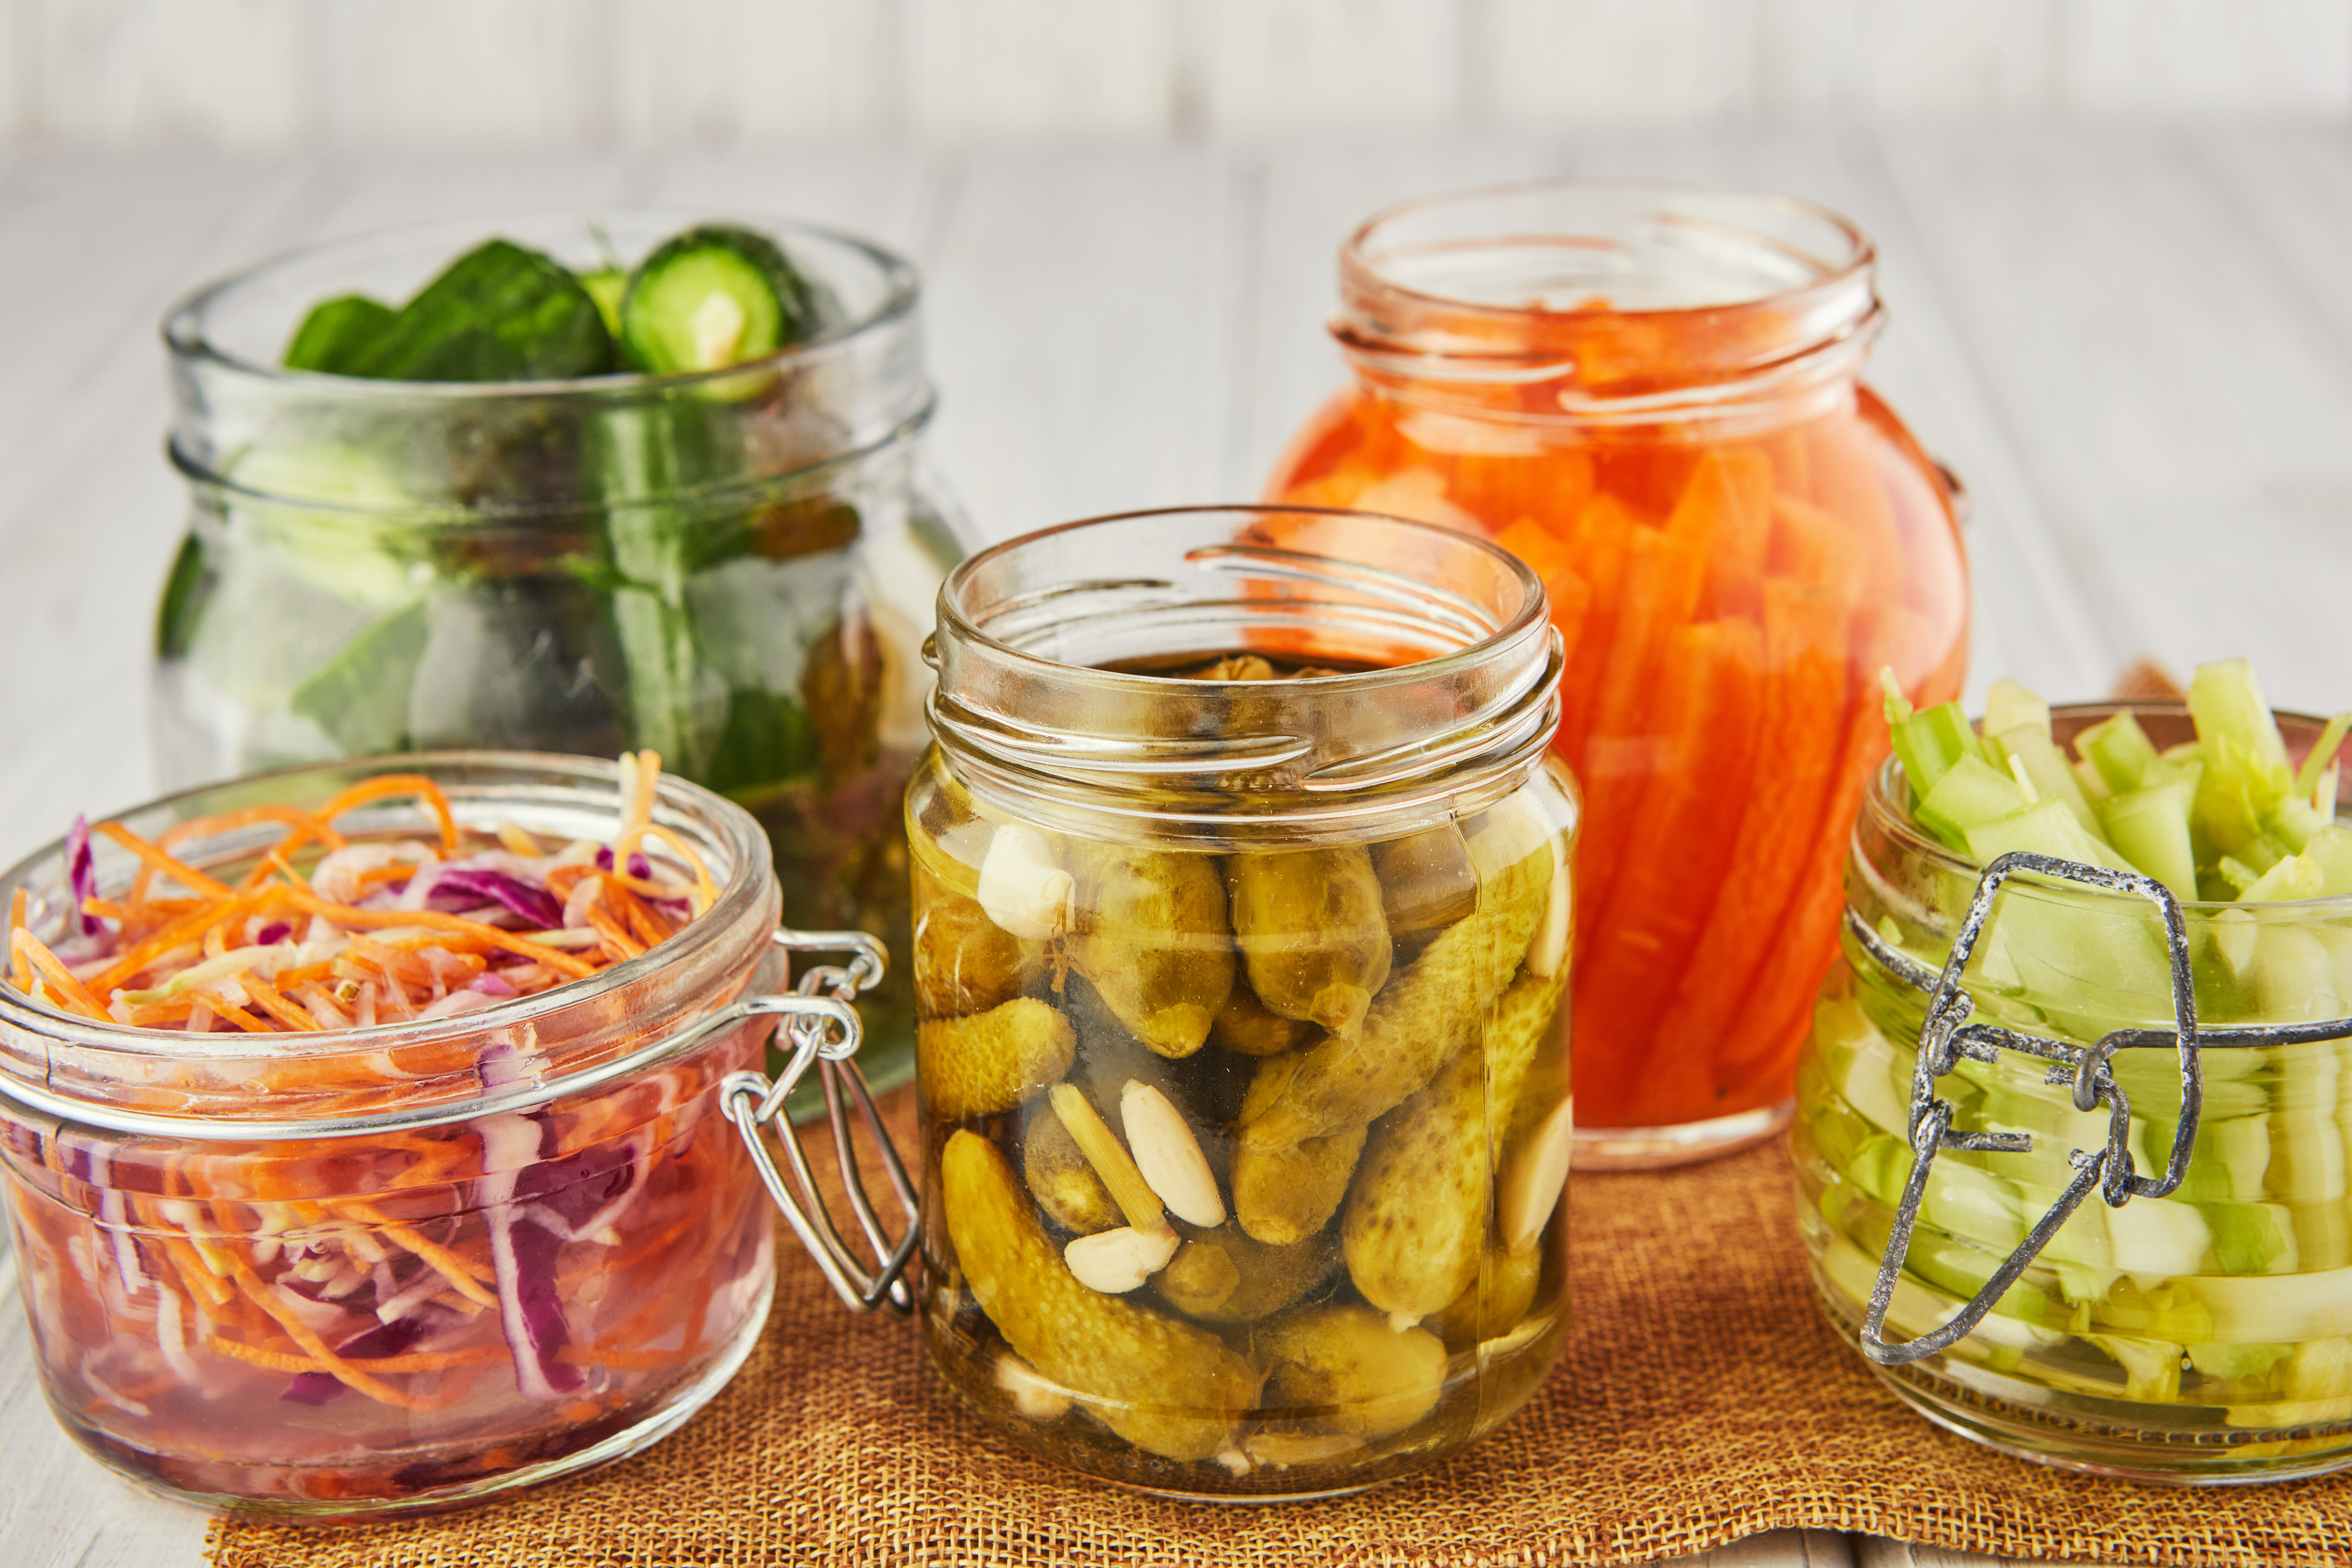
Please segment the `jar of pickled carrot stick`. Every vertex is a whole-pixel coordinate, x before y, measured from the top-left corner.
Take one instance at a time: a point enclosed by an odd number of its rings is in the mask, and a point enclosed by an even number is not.
[[[1269,499],[1413,516],[1496,539],[1538,570],[1568,651],[1556,749],[1582,779],[1587,812],[1576,865],[1576,1159],[1591,1166],[1672,1164],[1738,1146],[1784,1124],[1811,998],[1835,949],[1842,854],[1865,779],[1885,752],[1881,671],[1920,704],[1957,695],[1965,665],[1970,597],[1952,488],[1891,411],[1857,380],[1881,320],[1869,238],[1840,215],[1783,196],[1703,188],[1562,181],[1471,191],[1409,204],[1374,215],[1341,248],[1341,304],[1331,328],[1357,377],[1300,431],[1266,487]]]
[[[758,1064],[779,998],[778,893],[764,837],[745,810],[679,779],[647,785],[643,842],[620,845],[649,946],[610,935],[587,883],[624,814],[612,762],[465,752],[318,765],[205,788],[145,806],[35,855],[0,878],[12,964],[0,979],[0,1181],[43,1387],[66,1430],[101,1462],[152,1490],[205,1506],[325,1518],[447,1505],[627,1456],[678,1426],[733,1375],[765,1321],[772,1277],[772,1221],[745,1145],[720,1105],[723,1080]]]

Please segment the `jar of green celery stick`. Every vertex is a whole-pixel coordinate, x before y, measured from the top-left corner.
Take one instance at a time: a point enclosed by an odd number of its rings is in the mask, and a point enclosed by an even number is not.
[[[1851,843],[1842,959],[1825,982],[1801,1064],[1793,1145],[1802,1227],[1828,1315],[1899,1396],[1937,1424],[2022,1458],[2085,1471],[2168,1481],[2231,1482],[2304,1477],[2352,1465],[2352,832],[2332,823],[2342,804],[2332,761],[2341,732],[2298,715],[2276,715],[2277,753],[2199,742],[2188,706],[2140,704],[2056,709],[2042,741],[1961,758],[1912,756],[1925,772],[1951,765],[1917,800],[1899,760],[1876,775]],[[2015,851],[2093,864],[2073,881],[2029,874]],[[1973,747],[1965,727],[1946,726],[1945,744]]]

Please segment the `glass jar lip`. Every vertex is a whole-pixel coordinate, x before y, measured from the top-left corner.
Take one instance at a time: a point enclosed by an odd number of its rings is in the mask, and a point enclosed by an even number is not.
[[[1984,864],[1955,851],[1920,830],[1893,793],[1902,771],[1899,760],[1890,756],[1874,771],[1864,800],[1878,829],[1906,852],[1943,871],[1979,879],[1984,874]],[[2070,718],[2094,722],[2118,713],[2186,716],[2189,710],[2185,700],[2129,699],[2050,706],[2053,723]],[[2266,913],[2299,911],[2313,915],[2341,915],[2352,911],[2352,893],[2302,900],[2279,900],[2261,905]],[[2149,906],[2133,894],[2108,893],[2083,886],[2046,884],[2037,891],[2061,892],[2069,898],[2117,899],[2145,910]],[[2184,914],[2192,918],[2210,918],[2225,911],[2248,907],[2237,901],[2179,900]],[[2323,729],[2326,720],[2294,710],[2273,709],[2274,718]]]
[[[1457,667],[1475,663],[1496,646],[1525,634],[1531,625],[1549,618],[1541,580],[1525,561],[1482,537],[1418,519],[1346,507],[1232,503],[1181,506],[1105,514],[1035,529],[970,555],[950,571],[940,588],[937,610],[943,628],[951,627],[957,639],[984,648],[995,656],[1044,672],[1084,672],[1087,676],[1140,691],[1165,690],[1173,685],[1221,687],[1245,685],[1255,687],[1310,685],[1337,697],[1444,675]],[[1305,678],[1285,677],[1273,682],[1222,682],[1179,676],[1137,674],[1070,664],[1041,656],[989,635],[967,616],[959,601],[960,591],[1001,558],[1049,538],[1079,530],[1166,517],[1225,516],[1332,517],[1375,520],[1468,547],[1495,559],[1522,588],[1521,604],[1511,619],[1477,640],[1435,657],[1408,664]],[[927,659],[934,653],[937,632],[926,645]]]
[[[1634,196],[1652,192],[1663,199],[1699,197],[1742,202],[1804,215],[1846,236],[1853,253],[1805,282],[1738,299],[1710,304],[1652,308],[1612,309],[1609,315],[1632,318],[1667,317],[1777,306],[1800,297],[1833,289],[1874,267],[1875,245],[1859,225],[1833,209],[1801,197],[1712,183],[1644,179],[1559,176],[1470,186],[1400,201],[1376,211],[1349,234],[1339,252],[1342,290],[1361,287],[1453,310],[1506,319],[1571,318],[1580,312],[1540,306],[1507,306],[1413,286],[1391,277],[1375,259],[1370,247],[1376,235],[1403,219],[1483,201],[1559,193],[1594,193]]]
[[[703,953],[757,907],[772,875],[765,834],[745,809],[698,785],[664,772],[656,798],[674,810],[702,813],[722,835],[734,864],[709,909],[656,948],[545,990],[446,1019],[405,1020],[320,1033],[317,1043],[272,1035],[272,1059],[318,1061],[446,1041],[528,1023],[629,985]],[[460,768],[535,769],[592,787],[608,784],[618,801],[619,765],[609,759],[548,753],[451,750],[299,764],[211,782],[155,798],[105,818],[109,821],[181,805],[224,790],[268,784],[330,770],[438,775]],[[166,1048],[173,1042],[228,1037],[189,1035],[78,1017],[34,1000],[11,987],[0,986],[0,1024],[14,1025],[52,1040],[164,1062],[199,1062],[219,1052]],[[0,874],[0,903],[29,883],[37,866],[62,860],[66,843],[62,837],[24,857]],[[5,1055],[0,1055],[0,1092],[19,1075]]]
[[[710,214],[635,207],[611,210],[592,220],[576,212],[541,212],[390,225],[289,248],[192,288],[167,308],[160,328],[166,347],[175,357],[287,389],[331,389],[337,396],[379,396],[408,402],[467,402],[564,394],[662,395],[753,374],[786,370],[898,321],[917,309],[920,289],[912,263],[872,240],[830,226],[765,214],[731,213],[716,219]],[[862,315],[764,356],[712,371],[654,374],[621,371],[599,376],[480,382],[384,381],[266,364],[216,345],[204,329],[207,310],[233,291],[292,266],[394,241],[447,232],[478,244],[502,226],[522,231],[546,225],[600,222],[604,219],[668,222],[680,230],[718,220],[750,227],[788,242],[793,236],[845,248],[869,261],[885,282],[881,297]]]

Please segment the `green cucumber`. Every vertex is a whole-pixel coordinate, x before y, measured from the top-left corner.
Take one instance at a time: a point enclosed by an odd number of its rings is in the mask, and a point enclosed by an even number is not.
[[[628,367],[645,373],[667,374],[712,371],[769,355],[812,334],[819,324],[816,295],[778,246],[762,235],[729,225],[705,225],[674,236],[645,258],[631,276],[620,305],[620,341]]]
[[[368,296],[354,294],[330,298],[313,307],[301,322],[282,358],[286,369],[346,374],[346,366],[379,337],[395,320],[397,312],[391,307]]]
[[[411,685],[426,644],[426,612],[420,601],[390,613],[366,627],[293,690],[289,709],[318,725],[348,755],[368,755],[408,749]]]
[[[617,345],[621,337],[621,304],[629,282],[628,271],[616,267],[609,267],[593,272],[579,275],[579,281],[596,306],[610,335]]]
[[[614,346],[594,299],[577,277],[549,256],[505,240],[494,238],[457,259],[344,361],[341,373],[368,378],[415,382],[467,382],[559,380],[608,373],[618,367]]]

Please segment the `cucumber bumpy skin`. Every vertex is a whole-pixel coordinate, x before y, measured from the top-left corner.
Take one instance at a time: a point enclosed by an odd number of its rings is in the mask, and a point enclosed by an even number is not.
[[[1200,1322],[1224,1324],[1251,1322],[1294,1305],[1332,1280],[1341,1259],[1335,1236],[1327,1231],[1289,1245],[1266,1245],[1227,1228],[1211,1231],[1195,1231],[1153,1283],[1160,1298]]]
[[[1565,969],[1549,977],[1522,974],[1498,1000],[1481,1043],[1461,1049],[1424,1088],[1374,1126],[1349,1197],[1341,1230],[1350,1275],[1367,1302],[1401,1319],[1416,1319],[1442,1312],[1475,1282],[1487,1244],[1494,1188],[1489,1130],[1511,1125],[1521,1086],[1554,1018],[1565,978]]]
[[[918,1025],[919,1072],[933,1114],[958,1120],[1007,1112],[1061,1080],[1075,1058],[1076,1036],[1067,1019],[1051,1006],[1033,998],[1020,998],[971,1017],[924,1020]]]
[[[1283,1018],[1309,1021],[1337,1032],[1355,1029],[1390,974],[1393,946],[1383,911],[1381,889],[1369,849],[1353,845],[1272,852],[1242,852],[1229,857],[1225,870],[1233,928],[1251,988],[1263,1006]]]
[[[1017,1354],[1121,1437],[1148,1452],[1181,1462],[1207,1458],[1228,1448],[1234,1421],[1255,1400],[1258,1380],[1249,1364],[1207,1332],[1088,1289],[1073,1277],[1003,1154],[978,1134],[961,1129],[949,1139],[940,1157],[941,1198],[950,1240],[971,1296]]]
[[[1172,1059],[1189,1056],[1206,1041],[1213,1020],[1231,995],[1236,970],[1224,884],[1211,857],[1075,841],[1068,845],[1067,862],[1077,875],[1074,905],[1080,931],[1070,948],[1073,966],[1089,981],[1118,1020],[1157,1055]]]
[[[1047,1216],[1063,1228],[1082,1236],[1116,1228],[1128,1221],[1080,1146],[1048,1102],[1040,1102],[1027,1113],[1022,1142],[1024,1181]]]
[[[1367,1124],[1420,1090],[1455,1052],[1477,1037],[1488,1007],[1516,971],[1543,915],[1555,862],[1547,830],[1531,815],[1506,801],[1471,840],[1470,850],[1486,890],[1479,910],[1442,933],[1376,999],[1359,1030],[1332,1037],[1292,1057],[1270,1059],[1259,1071],[1269,1092],[1254,1084],[1243,1118],[1241,1143],[1245,1148],[1279,1149]]]

